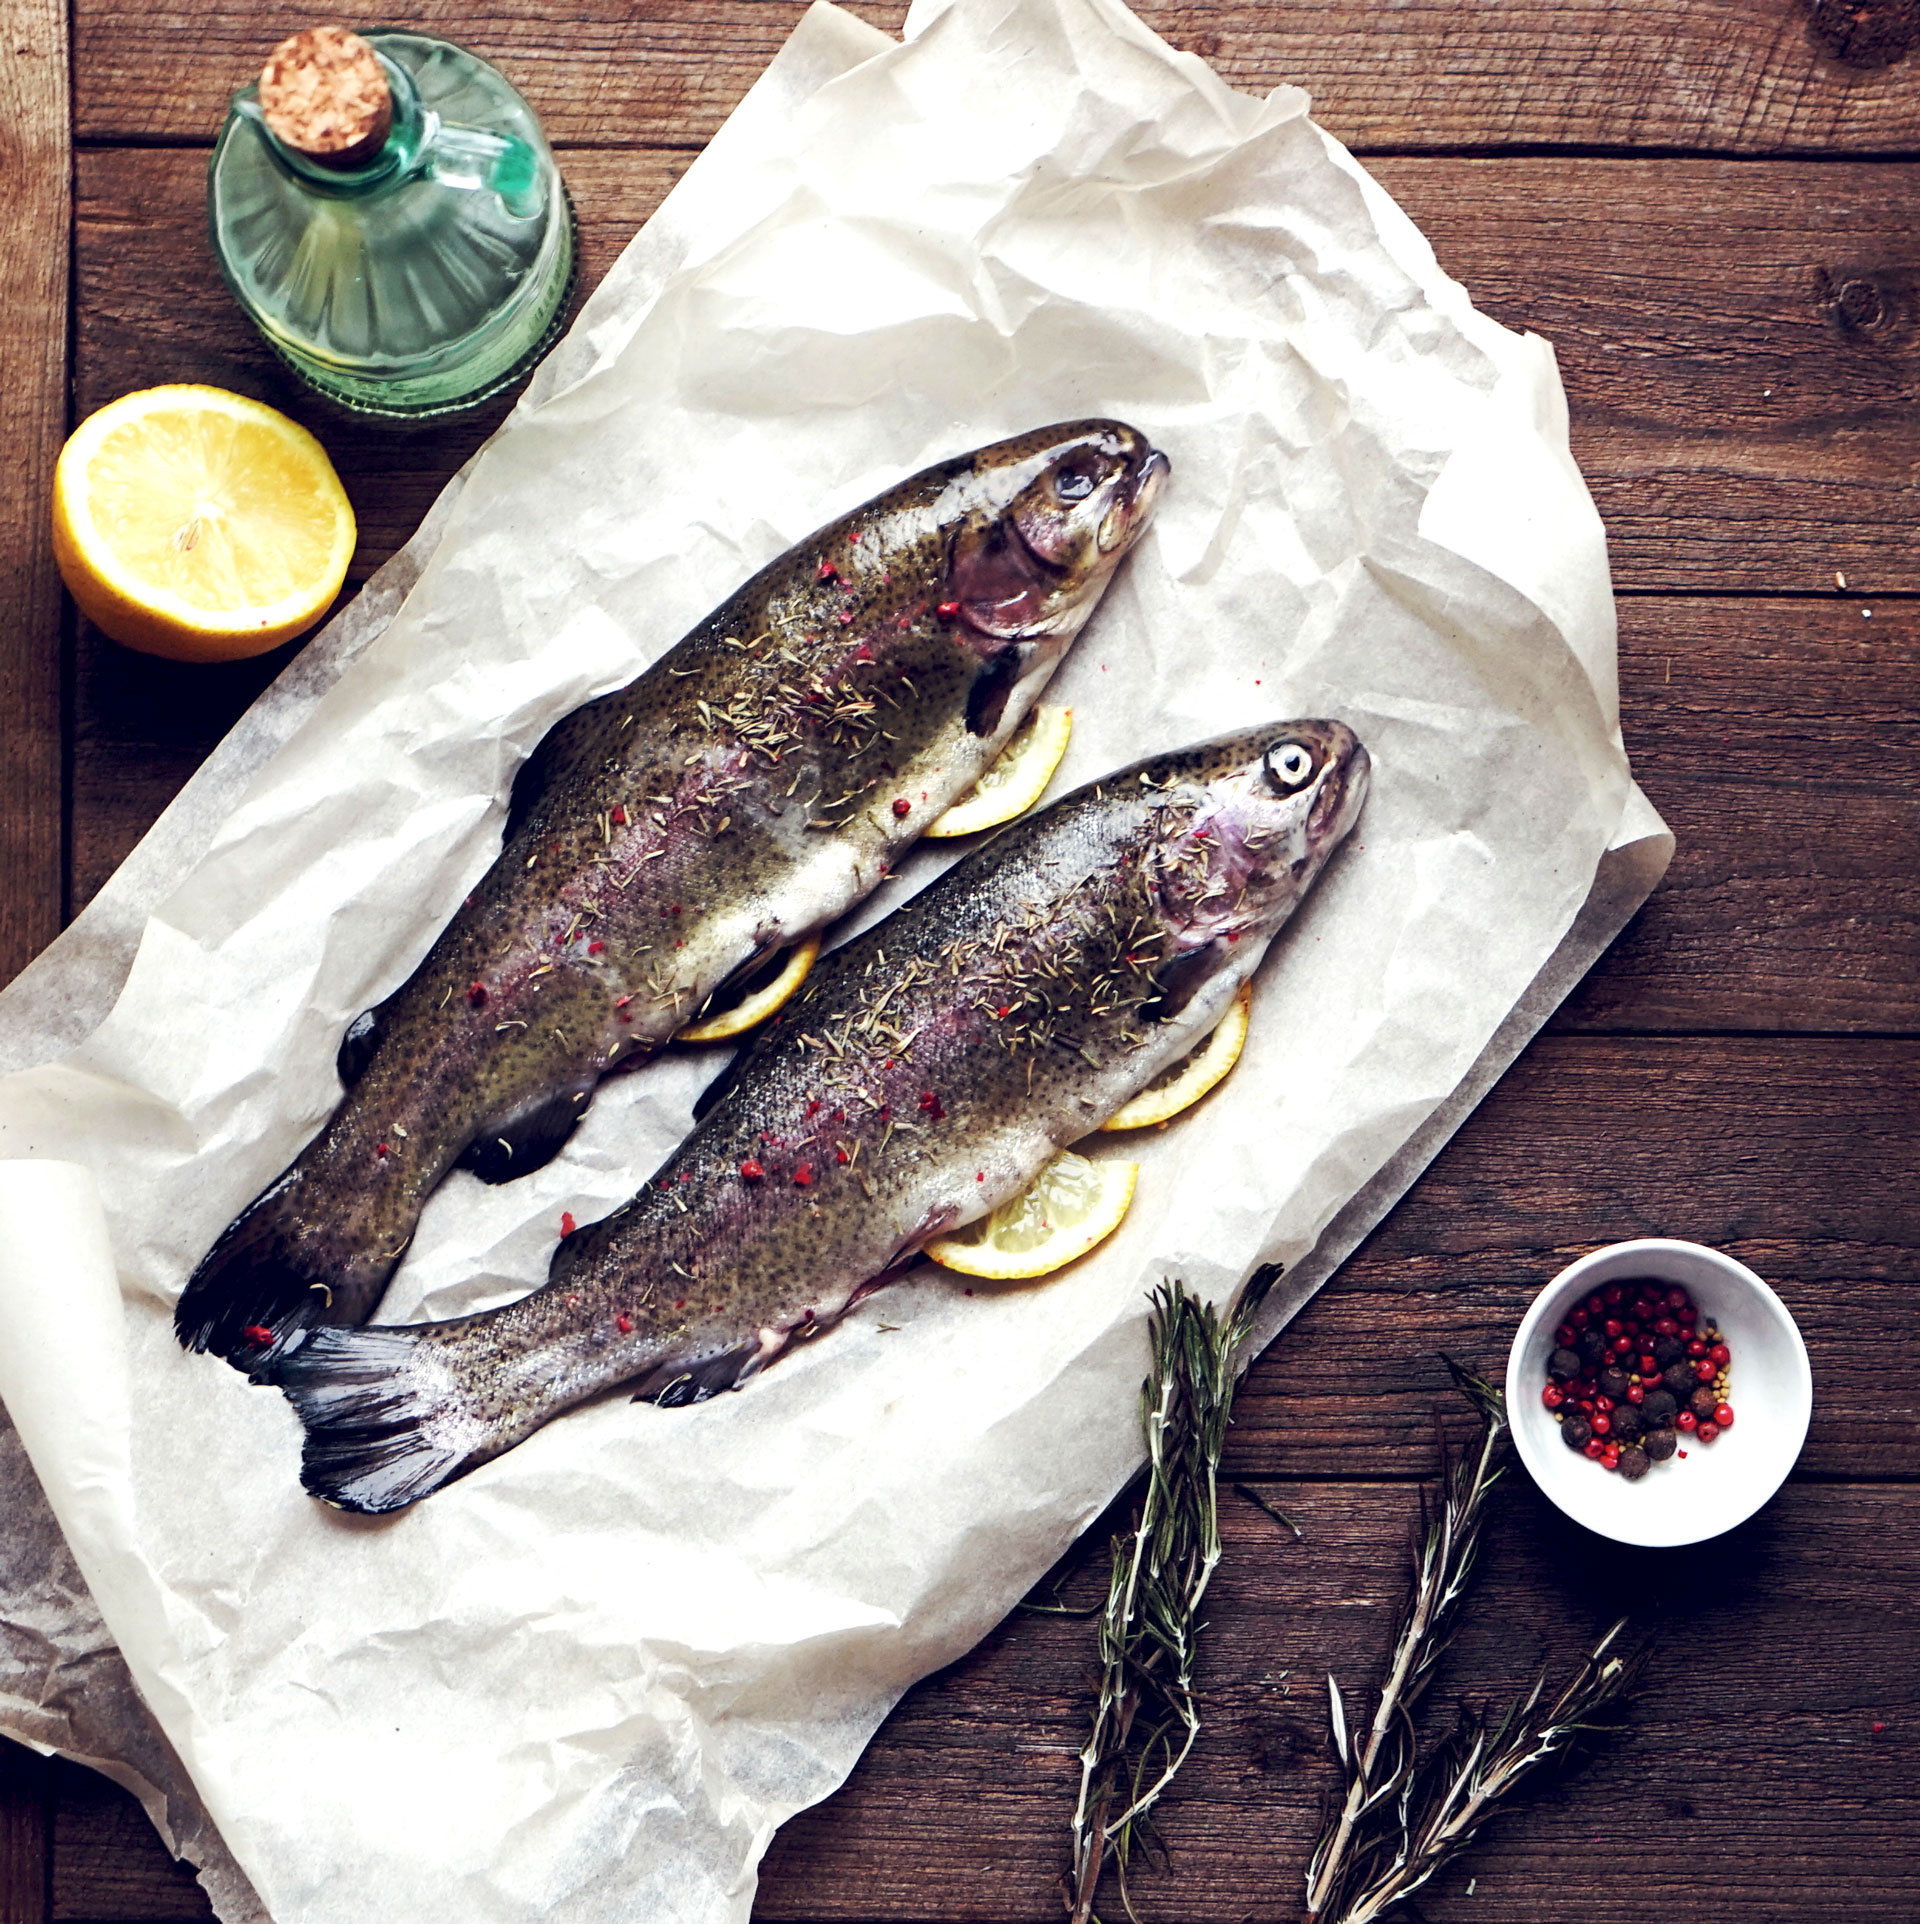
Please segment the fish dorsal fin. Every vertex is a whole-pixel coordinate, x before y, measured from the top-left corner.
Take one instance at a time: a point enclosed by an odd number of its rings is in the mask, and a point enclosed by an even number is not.
[[[360,1012],[349,1025],[341,1041],[336,1057],[336,1070],[344,1089],[352,1089],[364,1075],[380,1044],[389,999]]]
[[[592,1099],[591,1083],[570,1086],[540,1099],[489,1125],[461,1155],[458,1164],[489,1184],[502,1184],[535,1171],[551,1161],[570,1136]]]

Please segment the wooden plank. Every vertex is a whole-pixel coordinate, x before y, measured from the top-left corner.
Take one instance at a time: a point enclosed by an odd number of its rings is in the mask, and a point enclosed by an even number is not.
[[[0,1924],[47,1924],[49,1884],[48,1763],[35,1753],[0,1737]]]
[[[1912,1758],[1920,1744],[1920,1614],[1913,1584],[1920,1491],[1882,1486],[1789,1487],[1766,1512],[1718,1544],[1664,1554],[1621,1552],[1564,1524],[1520,1475],[1495,1498],[1477,1596],[1439,1681],[1436,1709],[1460,1692],[1501,1699],[1546,1666],[1558,1675],[1617,1610],[1631,1609],[1656,1640],[1623,1737],[1600,1760],[1497,1823],[1469,1858],[1419,1899],[1429,1924],[1583,1924],[1590,1919],[1726,1917],[1752,1924],[1879,1924],[1920,1914]],[[1325,1738],[1325,1672],[1357,1691],[1377,1676],[1417,1506],[1412,1488],[1345,1483],[1271,1488],[1306,1534],[1294,1544],[1248,1503],[1229,1504],[1222,1521],[1227,1555],[1211,1589],[1201,1675],[1208,1726],[1165,1815],[1173,1872],[1140,1878],[1140,1915],[1203,1924],[1276,1924],[1299,1917],[1301,1873],[1331,1776]],[[962,1661],[910,1694],[836,1799],[790,1824],[769,1853],[754,1912],[756,1919],[1012,1920],[1058,1916],[1055,1883],[1074,1792],[1093,1643],[1086,1622],[1027,1614],[1013,1617]],[[1097,1531],[1069,1563],[1068,1602],[1093,1602],[1102,1573]]]
[[[1913,1207],[1915,1143],[1920,1141],[1920,1045],[1910,1041],[1547,1037],[1538,1039],[1473,1115],[1417,1186],[1251,1371],[1238,1406],[1230,1461],[1234,1475],[1418,1475],[1430,1448],[1428,1413],[1447,1382],[1443,1353],[1501,1376],[1512,1334],[1531,1296],[1580,1253],[1613,1240],[1668,1234],[1726,1249],[1771,1282],[1790,1307],[1809,1346],[1817,1391],[1802,1471],[1827,1476],[1920,1478],[1920,1354],[1912,1340],[1911,1302],[1920,1279],[1920,1220]]]
[[[130,1794],[93,1771],[63,1761],[54,1767],[51,1780],[52,1864],[50,1924],[193,1924],[213,1916],[211,1907],[191,1868],[169,1857],[143,1810]]]
[[[61,591],[51,554],[48,513],[53,466],[66,428],[71,199],[67,82],[67,12],[59,0],[9,0],[0,51],[0,229],[0,436],[8,480],[0,510],[0,814],[0,984],[8,980],[59,931],[63,896],[62,697]]]
[[[1904,165],[1745,165],[1720,161],[1382,161],[1372,169],[1427,234],[1441,262],[1494,318],[1552,341],[1570,401],[1575,451],[1608,527],[1618,586],[1633,590],[1783,589],[1831,592],[1837,570],[1866,594],[1920,591],[1920,562],[1910,533],[1920,515],[1920,429],[1910,399],[1920,375],[1920,225],[1913,217],[1920,175]]]
[[[1638,1031],[1920,1031],[1920,723],[1912,665],[1920,648],[1920,606],[1834,597],[1820,602],[1631,597],[1619,604],[1622,725],[1637,776],[1678,836],[1676,855],[1661,888],[1554,1020],[1555,1029]]]
[[[1915,36],[1912,11],[1897,0],[1846,6],[1823,0],[1521,0],[1497,8],[1440,0],[1353,0],[1322,7],[1142,0],[1136,11],[1177,46],[1207,58],[1232,85],[1260,94],[1285,81],[1309,88],[1325,125],[1355,147],[1420,149],[1552,144],[1681,147],[1746,154],[1920,148],[1920,119],[1908,70],[1895,63]],[[457,39],[498,63],[529,96],[555,141],[608,145],[703,144],[775,52],[804,10],[800,0],[678,0],[670,7],[631,8],[619,0],[573,0],[562,12],[527,0],[495,0],[479,7],[420,0],[407,21]],[[75,17],[77,122],[88,141],[209,140],[229,93],[253,75],[278,36],[307,22],[300,10],[223,0],[204,9],[121,0],[80,0]],[[905,16],[901,0],[855,5],[854,11],[893,32]]]
[[[1375,171],[1432,236],[1441,260],[1500,321],[1546,334],[1558,351],[1572,409],[1574,448],[1608,523],[1617,584],[1626,591],[1832,592],[1836,570],[1863,593],[1920,592],[1920,423],[1909,398],[1920,375],[1914,289],[1920,287],[1920,164],[1403,160],[1382,161]],[[362,573],[404,540],[450,471],[498,417],[409,437],[340,424],[307,400],[253,336],[222,285],[205,245],[201,156],[147,149],[82,153],[78,173],[76,400],[83,412],[133,387],[171,379],[209,380],[275,400],[324,433],[362,516]],[[686,155],[574,153],[563,158],[582,215],[585,276],[595,281],[687,163]]]

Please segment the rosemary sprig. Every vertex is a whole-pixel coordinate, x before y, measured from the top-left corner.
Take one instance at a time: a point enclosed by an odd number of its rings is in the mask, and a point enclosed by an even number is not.
[[[1482,1430],[1476,1445],[1454,1458],[1442,1446],[1443,1494],[1437,1514],[1426,1519],[1385,1681],[1364,1738],[1349,1731],[1346,1707],[1335,1677],[1327,1677],[1333,1745],[1346,1773],[1346,1792],[1313,1853],[1306,1874],[1306,1924],[1368,1924],[1410,1896],[1467,1846],[1502,1798],[1536,1767],[1566,1749],[1604,1707],[1627,1689],[1639,1661],[1611,1654],[1625,1627],[1624,1619],[1608,1629],[1573,1680],[1543,1709],[1544,1678],[1490,1725],[1482,1715],[1464,1710],[1453,1738],[1433,1759],[1420,1758],[1412,1712],[1432,1680],[1475,1563],[1487,1497],[1502,1473],[1498,1460],[1509,1435],[1504,1400],[1496,1388],[1447,1359],[1457,1384],[1482,1413]]]
[[[1235,1355],[1277,1270],[1263,1270],[1250,1280],[1238,1304],[1225,1319],[1174,1281],[1155,1290],[1149,1331],[1153,1365],[1141,1392],[1147,1460],[1146,1484],[1135,1526],[1114,1539],[1109,1586],[1098,1629],[1101,1676],[1091,1734],[1081,1753],[1082,1781],[1071,1829],[1072,1855],[1068,1903],[1072,1924],[1089,1924],[1107,1847],[1113,1850],[1129,1917],[1134,1916],[1125,1878],[1134,1842],[1145,1837],[1151,1811],[1184,1762],[1201,1728],[1193,1679],[1202,1599],[1221,1554],[1216,1481],[1235,1389]]]
[[[1623,1618],[1609,1628],[1558,1697],[1543,1708],[1544,1677],[1490,1725],[1482,1714],[1463,1708],[1460,1724],[1443,1753],[1402,1786],[1389,1849],[1375,1850],[1364,1883],[1345,1897],[1337,1924],[1369,1924],[1409,1897],[1470,1844],[1502,1799],[1536,1768],[1568,1749],[1604,1708],[1628,1689],[1639,1667],[1639,1657],[1611,1654],[1627,1625]]]

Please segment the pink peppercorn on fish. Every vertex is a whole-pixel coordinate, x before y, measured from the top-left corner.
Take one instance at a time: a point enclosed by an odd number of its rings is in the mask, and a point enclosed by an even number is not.
[[[835,951],[703,1097],[701,1124],[630,1203],[562,1241],[544,1287],[499,1310],[428,1326],[317,1330],[262,1372],[289,1395],[306,1428],[303,1480],[311,1493],[351,1511],[396,1510],[518,1444],[560,1413],[617,1387],[671,1406],[737,1387],[898,1272],[930,1237],[966,1224],[1018,1193],[1059,1149],[1090,1132],[1212,1030],[1361,810],[1370,766],[1363,746],[1337,721],[1292,721],[1152,760],[1084,788],[977,850],[886,921]]]
[[[549,733],[515,781],[502,853],[406,984],[351,1025],[338,1056],[346,1097],[316,1138],[222,1235],[188,1283],[175,1312],[180,1342],[253,1370],[308,1325],[358,1323],[372,1313],[432,1191],[456,1164],[498,1183],[537,1169],[560,1149],[607,1072],[663,1046],[727,984],[854,907],[933,820],[983,774],[1027,711],[1148,521],[1168,464],[1136,430],[1092,419],[1039,430],[930,467],[801,542],[749,581],[634,682],[575,711]]]

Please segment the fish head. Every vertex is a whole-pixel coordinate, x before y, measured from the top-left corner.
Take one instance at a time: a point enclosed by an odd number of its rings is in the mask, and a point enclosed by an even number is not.
[[[1090,582],[1103,583],[1148,525],[1171,463],[1136,430],[1119,422],[1082,423],[1049,451],[1041,471],[1014,501],[1009,517],[1033,555],[1062,575],[1062,589],[1085,591]]]
[[[1334,719],[1292,720],[1225,738],[1146,765],[1145,779],[1166,797],[1156,816],[1147,864],[1149,884],[1170,942],[1169,954],[1195,952],[1252,938],[1263,943],[1291,913],[1360,814],[1368,787],[1371,760],[1351,728]]]
[[[949,561],[948,591],[966,625],[985,639],[1066,643],[1083,625],[1119,564],[1146,529],[1171,464],[1139,431],[1115,420],[1089,420],[1051,428],[984,450],[978,458],[994,481],[986,509],[968,520],[955,534]]]

